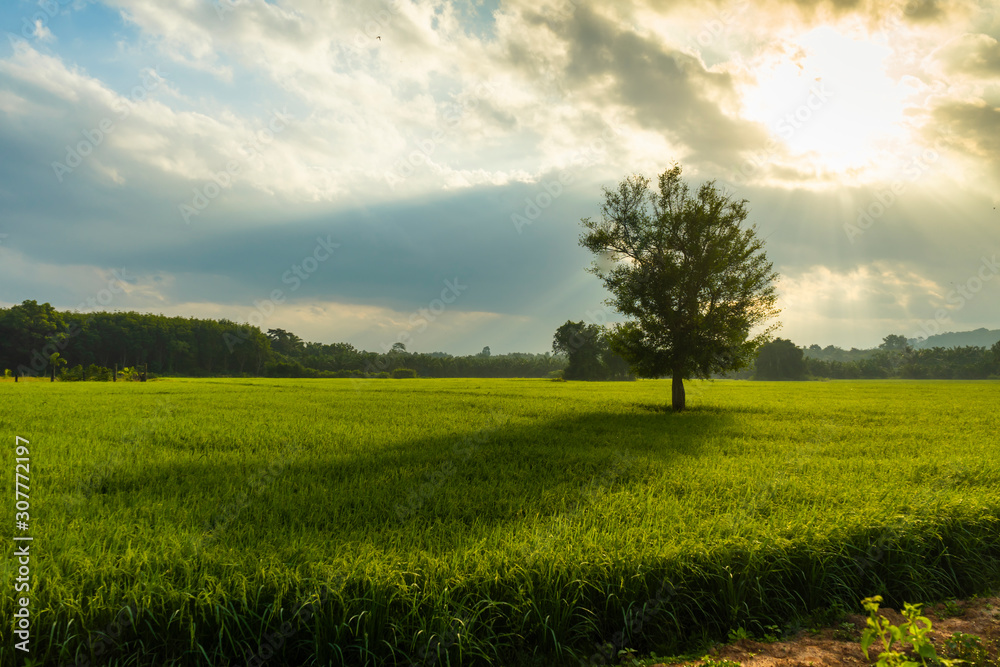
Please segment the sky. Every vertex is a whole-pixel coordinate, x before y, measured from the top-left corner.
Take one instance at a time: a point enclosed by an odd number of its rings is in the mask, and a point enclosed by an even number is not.
[[[548,352],[555,329],[565,321],[616,322],[600,280],[586,271],[593,258],[578,243],[582,217],[599,217],[603,191],[634,172],[653,178],[677,161],[692,187],[711,180],[747,205],[779,278],[780,335],[802,345],[872,348],[891,332],[915,337],[1000,325],[1000,5],[994,1],[736,0],[398,0],[364,3],[336,0],[6,0],[0,11],[0,271],[0,307],[34,299],[68,311],[124,310],[232,320],[291,331],[306,340],[383,350],[401,339],[412,352]]]

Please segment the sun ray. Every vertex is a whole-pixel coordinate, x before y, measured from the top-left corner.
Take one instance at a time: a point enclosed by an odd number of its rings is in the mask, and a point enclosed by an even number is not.
[[[814,171],[844,173],[862,170],[876,171],[881,158],[907,138],[904,113],[906,97],[912,92],[907,81],[894,81],[885,71],[884,62],[891,52],[886,46],[862,38],[848,37],[827,25],[799,36],[761,56],[754,66],[756,84],[745,92],[743,112],[746,118],[765,124],[799,165],[809,164]]]

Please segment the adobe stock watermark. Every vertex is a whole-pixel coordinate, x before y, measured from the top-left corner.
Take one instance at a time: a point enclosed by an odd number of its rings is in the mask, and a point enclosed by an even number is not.
[[[940,138],[935,141],[934,148],[924,149],[919,156],[913,158],[907,163],[902,172],[904,179],[894,181],[891,185],[876,192],[868,204],[858,209],[858,217],[854,223],[848,222],[844,224],[843,229],[848,239],[852,244],[875,224],[899,199],[909,188],[914,183],[921,179],[941,157],[941,153],[944,149],[944,141]]]
[[[282,274],[281,283],[289,286],[288,292],[293,293],[319,269],[321,265],[329,259],[341,245],[332,241],[331,234],[325,237],[317,237],[315,246],[312,251]],[[277,288],[272,290],[266,299],[254,301],[254,307],[247,319],[247,324],[251,327],[260,327],[274,312],[277,306],[285,302],[286,294],[284,290]],[[234,350],[235,346],[247,341],[252,335],[247,326],[242,326],[237,329],[237,334],[223,333],[223,339],[230,353]]]
[[[76,308],[77,312],[82,312],[88,307],[95,310],[99,307],[108,307],[113,301],[115,295],[126,293],[125,284],[137,281],[134,275],[130,275],[126,268],[122,267],[121,271],[115,270],[111,270],[111,278],[106,282],[106,287],[98,290],[94,297],[89,297],[84,301],[79,303]]]
[[[240,151],[246,154],[239,159],[232,159],[227,162],[223,171],[217,172],[200,186],[193,188],[193,195],[190,203],[182,203],[178,205],[179,214],[186,224],[190,224],[192,217],[200,215],[224,190],[231,187],[242,170],[244,164],[263,156],[261,148],[273,142],[276,136],[285,130],[291,117],[287,112],[287,107],[280,111],[274,110],[265,128],[251,133],[250,137],[239,146]]]
[[[65,331],[52,334],[41,349],[33,351],[30,360],[30,367],[22,364],[18,365],[17,371],[21,376],[30,377],[41,373],[47,369],[52,354],[64,351],[74,337],[80,334],[83,329],[77,322],[73,321],[66,325]],[[75,310],[78,314],[86,311],[87,307],[95,311],[99,307],[107,307],[114,301],[115,295],[127,292],[124,285],[131,280],[135,280],[135,276],[128,276],[127,270],[123,267],[119,273],[116,269],[111,271],[112,277],[106,282],[106,287],[99,290],[95,295],[78,304]],[[84,322],[88,325],[94,316],[92,312]]]
[[[34,12],[30,17],[26,15],[21,17],[21,25],[20,36],[27,40],[35,38],[41,38],[42,35],[49,34],[48,27],[49,21],[57,15],[62,7],[73,4],[74,0],[35,0],[41,11]]]
[[[374,13],[367,14],[364,18],[364,22],[361,28],[355,30],[353,43],[344,46],[353,53],[357,53],[366,48],[371,47],[373,43],[381,42],[382,35],[395,17],[400,13],[400,0],[391,0],[386,7]]]
[[[883,42],[887,41],[891,33],[907,32],[910,28],[900,17],[907,17],[911,21],[919,18],[919,14],[925,9],[933,7],[933,3],[923,0],[907,0],[903,6],[901,13],[895,12],[883,15],[880,20],[878,25],[878,29],[872,36]]]
[[[734,26],[738,26],[746,11],[751,8],[751,0],[740,0],[731,7],[717,12],[714,17],[703,22],[701,29],[694,35],[694,39],[700,47],[708,47],[722,37],[727,37]]]
[[[390,188],[394,190],[397,185],[410,177],[421,167],[428,164],[440,145],[451,135],[470,111],[477,109],[480,103],[496,92],[488,83],[480,83],[472,93],[460,101],[448,105],[442,115],[442,121],[428,136],[414,142],[415,150],[410,151],[407,156],[396,161],[391,170],[385,172],[384,177]]]
[[[574,500],[567,499],[568,508],[547,518],[543,524],[533,528],[531,536],[521,547],[521,558],[526,559],[543,557],[562,548],[565,542],[572,539],[573,523],[583,517],[588,507],[599,501],[609,488],[633,470],[638,459],[628,450],[615,450],[612,463],[604,469],[600,479],[594,478],[581,487],[578,497]]]
[[[607,153],[610,142],[621,134],[614,128],[608,126],[602,134],[573,156],[568,167],[561,170],[555,179],[541,183],[541,191],[532,196],[526,197],[524,208],[511,214],[511,221],[518,234],[523,233],[523,228],[533,224],[552,203],[561,196],[567,186],[571,185],[576,180],[578,172],[600,162]]]
[[[818,86],[811,86],[805,101],[777,122],[773,130],[779,137],[772,136],[763,150],[752,152],[743,162],[735,176],[724,184],[727,190],[734,191],[746,185],[750,179],[766,166],[779,151],[781,144],[778,137],[785,141],[791,140],[797,132],[808,124],[814,116],[831,98],[835,97],[835,92],[827,89],[825,81]]]
[[[920,324],[920,330],[911,335],[910,339],[925,339],[940,332],[943,324],[950,319],[951,314],[960,310],[981,291],[986,283],[990,281],[1000,273],[1000,266],[996,253],[990,259],[982,255],[980,266],[974,275],[968,278],[963,284],[959,285],[946,296],[946,302],[956,307],[951,311],[941,308],[936,311],[933,318],[925,320]]]
[[[420,511],[424,506],[448,480],[457,473],[458,467],[454,458],[450,458],[441,463],[435,470],[426,474],[422,483],[413,488],[408,489],[406,501],[395,504],[394,511],[398,523],[402,523]],[[458,459],[458,464],[467,462],[483,444],[487,443],[496,432],[508,422],[509,418],[501,412],[494,412],[491,416],[495,423],[481,428],[465,436],[460,442],[453,445],[452,452]]]
[[[86,158],[94,152],[115,129],[117,123],[126,120],[132,113],[136,104],[145,101],[150,93],[161,85],[166,79],[157,66],[144,70],[140,85],[133,86],[128,98],[117,98],[112,105],[117,114],[117,118],[105,117],[94,128],[82,130],[83,139],[73,145],[66,145],[66,154],[62,162],[54,161],[51,165],[58,182],[62,183],[65,176],[71,173],[84,162]]]
[[[264,636],[256,652],[247,658],[245,663],[247,667],[264,667],[274,656],[278,654],[288,639],[295,635],[299,629],[309,623],[316,612],[318,606],[322,608],[329,596],[329,587],[324,587],[321,592],[310,595],[307,602],[297,608],[290,621],[283,622],[280,627]],[[291,621],[296,621],[295,626]]]
[[[580,667],[621,664],[621,658],[619,651],[634,643],[635,638],[641,636],[644,627],[659,615],[664,606],[677,595],[677,588],[668,580],[664,578],[654,597],[648,600],[637,610],[630,608],[626,615],[624,627],[613,635],[610,640],[602,644],[594,644],[597,651],[588,658],[580,658]]]
[[[89,657],[81,655],[75,661],[68,663],[61,663],[62,667],[97,667],[97,665],[105,664],[101,657],[120,643],[123,634],[130,628],[134,628],[139,615],[139,608],[131,601],[127,606],[120,610],[116,616],[106,627],[103,632],[91,633],[87,640],[86,645],[99,661],[92,663]]]
[[[783,139],[788,140],[794,136],[797,130],[801,129],[813,116],[818,111],[835,95],[826,88],[826,83],[821,81],[819,86],[811,86],[805,102],[797,107],[794,111],[785,115],[776,125],[776,131]]]
[[[155,434],[158,428],[169,423],[173,417],[174,405],[169,401],[157,398],[155,415],[143,417],[141,421],[131,420],[130,432],[122,434],[118,447],[108,447],[108,459],[94,467],[86,478],[79,481],[76,494],[67,501],[67,509],[72,510],[105,487],[113,472],[125,461],[130,460],[137,455],[137,449],[150,436]]]
[[[226,14],[238,10],[240,5],[236,0],[216,0],[214,8],[219,20],[223,22]]]
[[[413,333],[419,334],[424,331],[446,311],[448,306],[454,303],[463,292],[468,289],[468,285],[463,285],[457,276],[452,280],[446,279],[439,297],[432,300],[426,308],[420,308],[408,317],[409,329],[401,330],[392,342],[382,342],[380,346],[385,354],[390,352],[397,343],[405,345],[412,341]],[[373,362],[367,362],[364,371],[365,375],[387,371],[391,361],[384,354]],[[354,378],[354,389],[360,389],[361,379]]]
[[[193,555],[197,556],[202,550],[215,543],[237,519],[246,507],[260,496],[275,483],[289,465],[289,459],[303,448],[302,443],[285,441],[282,448],[266,468],[260,468],[248,478],[244,487],[228,503],[220,507],[217,513],[203,523],[201,537],[192,540]]]
[[[432,636],[428,641],[426,645],[421,647],[416,656],[416,660],[411,662],[410,667],[432,667],[442,661],[442,655],[447,656],[449,649],[461,641],[463,630],[466,634],[470,633],[468,627],[472,619],[464,615],[460,615],[452,620],[452,626],[442,635],[436,638]]]

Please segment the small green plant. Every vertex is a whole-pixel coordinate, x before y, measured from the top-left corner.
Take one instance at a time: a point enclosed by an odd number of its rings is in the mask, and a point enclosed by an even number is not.
[[[842,641],[853,641],[856,632],[856,628],[853,623],[847,622],[843,622],[833,631],[833,638]]]
[[[703,659],[703,667],[742,667],[741,663],[733,661],[727,659],[717,660],[705,656]]]
[[[752,640],[753,638],[746,628],[742,627],[742,626],[735,629],[731,629],[728,634],[728,641],[731,643],[737,642],[741,640]]]
[[[782,634],[780,626],[774,625],[768,625],[764,627],[764,633],[762,639],[763,643],[773,643],[778,641]]]
[[[958,617],[964,615],[965,611],[957,602],[956,600],[948,600],[943,603],[943,608],[939,615],[945,618],[952,617]]]
[[[406,368],[397,368],[392,371],[392,377],[396,379],[401,379],[416,378],[417,374],[415,370]]]
[[[820,634],[824,628],[836,625],[844,621],[849,610],[839,600],[835,600],[830,606],[812,610],[809,615],[808,622],[809,626],[808,631],[813,634]]]
[[[958,665],[960,661],[946,659],[938,656],[928,636],[932,628],[930,620],[920,614],[921,606],[905,602],[902,614],[907,621],[901,626],[892,625],[884,616],[876,615],[883,597],[875,596],[862,600],[863,607],[868,612],[867,627],[862,633],[861,646],[865,656],[868,660],[868,649],[878,638],[884,649],[879,655],[876,667],[914,667],[940,663],[948,667]],[[895,643],[910,644],[920,661],[919,663],[903,652],[892,650]]]
[[[944,651],[949,657],[966,663],[973,667],[994,667],[1000,664],[1000,658],[991,658],[988,650],[978,635],[957,632],[944,641]]]
[[[618,651],[617,654],[620,665],[624,666],[628,665],[637,666],[642,664],[639,659],[636,650],[629,648],[625,648]]]

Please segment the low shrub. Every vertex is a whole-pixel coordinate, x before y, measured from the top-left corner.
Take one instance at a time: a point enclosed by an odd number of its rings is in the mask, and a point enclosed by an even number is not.
[[[84,380],[85,372],[83,366],[79,364],[71,368],[67,368],[62,370],[59,375],[60,381],[80,381]]]
[[[984,642],[978,635],[955,632],[944,643],[945,651],[949,658],[962,661],[972,667],[991,667],[995,665],[1000,665],[1000,657],[993,658]]]
[[[139,381],[141,378],[141,370],[137,367],[123,367],[118,372],[118,381]]]
[[[86,379],[92,381],[111,381],[112,377],[112,373],[111,369],[94,364],[90,364],[86,370]]]

